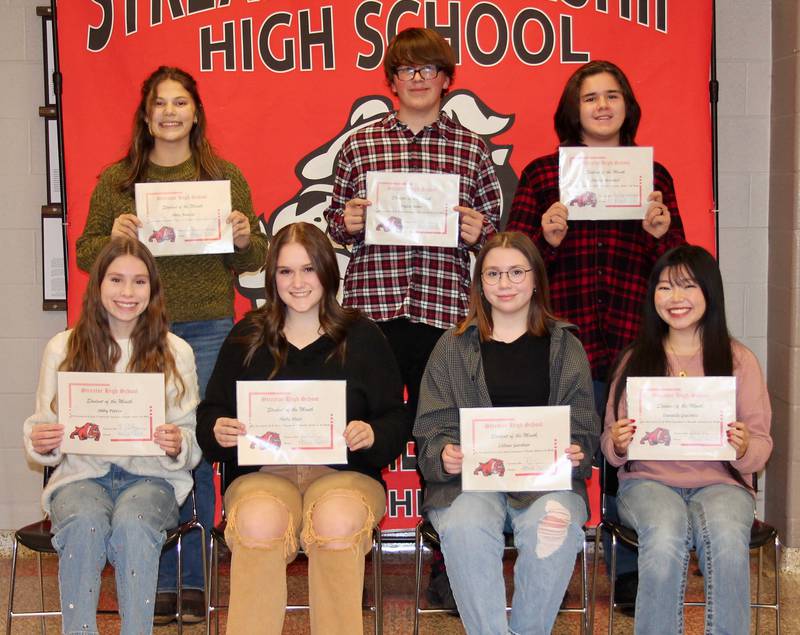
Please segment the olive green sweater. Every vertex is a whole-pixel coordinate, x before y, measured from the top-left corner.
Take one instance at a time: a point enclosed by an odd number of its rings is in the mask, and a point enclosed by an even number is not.
[[[156,258],[165,294],[169,321],[178,322],[216,319],[234,316],[234,275],[247,271],[256,271],[264,266],[267,250],[267,239],[261,232],[253,211],[249,186],[240,171],[231,163],[220,160],[225,178],[231,181],[232,209],[240,211],[249,218],[251,229],[251,240],[248,249],[230,254],[168,256]],[[108,242],[114,220],[123,213],[136,214],[134,194],[121,191],[119,185],[126,175],[126,160],[112,165],[103,171],[92,194],[86,226],[76,245],[77,265],[88,272],[101,248]],[[194,163],[191,158],[178,166],[165,167],[149,163],[144,181],[151,182],[186,181],[195,180]]]

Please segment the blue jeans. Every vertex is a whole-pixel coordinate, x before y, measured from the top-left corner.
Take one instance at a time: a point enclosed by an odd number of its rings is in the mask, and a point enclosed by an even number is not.
[[[635,635],[674,633],[683,633],[683,604],[690,548],[695,547],[704,578],[706,603],[704,634],[747,635],[750,631],[749,540],[754,514],[754,497],[742,487],[726,484],[717,484],[699,488],[675,488],[647,479],[627,479],[621,483],[618,497],[620,519],[636,530],[639,538],[639,591],[636,602]]]
[[[171,324],[171,331],[189,343],[194,352],[200,395],[203,399],[208,381],[212,373],[220,347],[233,326],[233,320],[229,318],[215,320],[175,323]],[[215,492],[211,465],[203,458],[194,471],[196,504],[198,519],[208,533],[213,525],[215,506]],[[182,587],[192,589],[204,589],[204,580],[199,531],[191,531],[185,537],[182,544]],[[177,588],[177,554],[174,549],[162,555],[158,579],[158,592],[175,592]],[[192,505],[190,496],[180,508],[180,522],[186,522],[192,518]]]
[[[469,635],[550,634],[573,570],[577,552],[582,548],[584,533],[582,527],[588,518],[583,498],[572,492],[548,492],[526,508],[518,509],[511,506],[506,494],[494,492],[462,492],[449,507],[428,510],[428,517],[440,536],[442,551],[456,602],[465,630]],[[506,614],[506,599],[502,560],[505,542],[503,531],[513,532],[517,555],[514,572],[514,592],[510,624]]]
[[[114,566],[119,610],[122,622],[121,635],[139,635],[152,632],[153,612],[159,556],[165,539],[165,530],[177,525],[178,507],[172,486],[165,479],[133,475],[113,464],[104,477],[83,480],[65,485],[56,491],[51,502],[52,542],[59,556],[59,580],[64,634],[97,634],[96,616],[101,574],[107,560]]]

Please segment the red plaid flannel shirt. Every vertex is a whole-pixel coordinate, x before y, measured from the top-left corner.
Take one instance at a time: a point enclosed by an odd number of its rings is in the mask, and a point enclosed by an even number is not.
[[[654,162],[654,189],[661,192],[671,215],[671,224],[667,233],[658,240],[643,230],[641,221],[569,221],[566,236],[558,248],[551,247],[543,238],[541,226],[542,216],[552,204],[559,200],[558,152],[533,160],[523,171],[515,194],[506,230],[524,232],[532,238],[544,257],[547,266],[553,308],[558,315],[580,327],[578,335],[588,354],[594,379],[605,381],[610,368],[619,352],[634,339],[638,330],[642,305],[646,295],[647,280],[656,259],[669,249],[686,242],[671,175],[661,164]]]
[[[403,318],[444,329],[453,326],[467,314],[470,279],[470,249],[477,251],[496,230],[499,221],[501,192],[487,146],[479,137],[442,113],[438,120],[416,135],[391,112],[380,121],[355,132],[345,141],[337,161],[332,202],[324,212],[330,236],[338,243],[353,246],[344,282],[344,305],[358,308],[375,321]],[[413,247],[365,245],[363,232],[353,237],[345,229],[343,213],[346,202],[357,197],[366,198],[366,176],[368,171],[422,172],[456,174],[460,176],[459,204],[471,208],[484,215],[483,231],[476,245],[469,247],[461,241],[457,248]]]

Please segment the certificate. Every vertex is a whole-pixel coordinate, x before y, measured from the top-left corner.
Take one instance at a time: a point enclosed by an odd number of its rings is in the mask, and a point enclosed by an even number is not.
[[[459,202],[460,176],[452,174],[385,172],[370,171],[366,175],[367,197],[372,203],[366,210],[365,243],[371,245],[396,245],[457,247],[459,236],[459,213],[453,209]]]
[[[347,447],[343,435],[346,425],[346,381],[237,381],[237,418],[245,425],[246,433],[238,438],[238,465],[291,465],[306,464],[329,465],[347,463]]]
[[[549,407],[468,408],[460,409],[461,448],[464,455],[462,474],[462,488],[466,491],[546,491],[571,489],[572,464],[565,451],[570,444],[570,406],[553,406]]]
[[[647,198],[653,190],[653,147],[560,147],[559,152],[559,178],[560,200],[568,209],[568,220],[609,220],[644,219],[649,204]]]
[[[736,451],[727,441],[727,425],[736,420],[736,381],[734,377],[630,377],[627,381],[628,417],[636,420],[636,430],[628,450],[628,458],[638,460],[736,460]]]
[[[120,456],[162,456],[166,453],[154,442],[154,433],[157,427],[165,423],[165,385],[163,373],[58,372],[58,419],[65,429],[61,450],[66,453]]]
[[[135,188],[136,212],[143,225],[138,231],[139,240],[146,245],[155,256],[165,256],[227,253],[234,252],[232,226],[226,222],[231,210],[230,181],[192,181],[184,182],[136,183]]]

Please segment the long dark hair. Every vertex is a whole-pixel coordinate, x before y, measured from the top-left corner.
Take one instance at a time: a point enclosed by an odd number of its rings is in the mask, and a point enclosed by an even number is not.
[[[121,190],[132,192],[135,183],[142,181],[147,167],[150,152],[156,144],[147,123],[157,94],[157,89],[160,83],[166,80],[172,80],[180,84],[190,95],[194,103],[196,120],[190,133],[189,141],[191,152],[195,165],[195,179],[200,180],[219,180],[223,178],[223,172],[218,159],[206,137],[207,122],[205,112],[195,79],[188,72],[176,67],[160,66],[143,81],[141,88],[141,98],[134,115],[132,137],[126,158],[128,170],[125,178],[120,185]]]
[[[168,343],[168,325],[163,290],[154,259],[148,249],[138,241],[128,238],[117,237],[110,240],[99,253],[90,271],[90,278],[83,299],[82,312],[68,340],[66,356],[58,370],[84,372],[113,372],[121,356],[121,349],[111,332],[107,312],[102,304],[100,287],[109,267],[116,258],[127,255],[133,256],[143,262],[148,272],[150,287],[150,298],[146,309],[139,317],[130,337],[132,353],[126,371],[143,373],[163,372],[168,382],[172,378],[178,390],[176,401],[181,402],[185,389],[183,381],[177,370],[175,360]]]
[[[306,251],[323,288],[323,293],[319,308],[319,320],[322,331],[335,342],[334,353],[344,360],[346,335],[349,325],[360,315],[356,310],[341,307],[336,298],[340,282],[338,264],[330,241],[320,229],[310,223],[298,222],[283,227],[272,239],[265,266],[265,290],[266,302],[262,307],[249,313],[245,318],[250,327],[243,339],[246,349],[245,364],[249,364],[260,347],[266,346],[274,361],[274,367],[268,378],[274,377],[285,363],[289,345],[283,333],[286,315],[286,306],[278,294],[276,283],[277,262],[283,246],[293,243],[301,245]]]
[[[633,146],[641,116],[641,109],[629,81],[621,69],[611,62],[602,60],[594,60],[578,68],[568,80],[564,88],[554,116],[555,129],[561,145],[572,146],[583,144],[583,133],[580,121],[580,92],[583,81],[588,77],[602,73],[608,73],[612,75],[620,86],[624,100],[626,116],[620,131],[620,146]]]
[[[549,285],[544,262],[538,250],[529,237],[519,232],[498,232],[488,239],[477,256],[471,285],[469,310],[467,316],[458,326],[455,334],[462,335],[473,321],[477,322],[481,340],[486,341],[490,339],[493,329],[491,306],[484,294],[482,274],[483,264],[488,253],[495,248],[514,248],[523,254],[531,267],[535,285],[535,290],[530,302],[528,316],[528,332],[539,337],[549,332],[548,321],[555,320],[550,303]]]
[[[726,322],[723,283],[718,264],[712,255],[702,247],[686,244],[671,249],[657,260],[649,277],[647,293],[643,308],[639,332],[634,342],[620,353],[611,375],[616,384],[612,397],[613,410],[616,418],[620,416],[620,404],[625,390],[628,377],[655,376],[669,376],[670,372],[664,341],[668,337],[669,327],[659,316],[655,307],[655,292],[662,274],[666,270],[671,282],[679,284],[689,280],[697,284],[703,293],[706,308],[697,328],[701,339],[704,376],[732,376],[734,368],[732,341]],[[726,468],[735,480],[748,489],[753,488],[729,462],[725,462]]]

